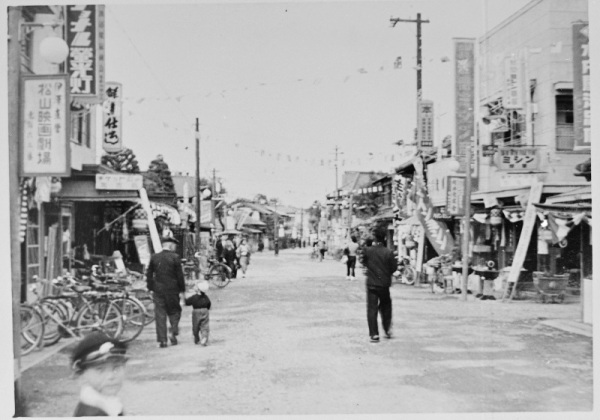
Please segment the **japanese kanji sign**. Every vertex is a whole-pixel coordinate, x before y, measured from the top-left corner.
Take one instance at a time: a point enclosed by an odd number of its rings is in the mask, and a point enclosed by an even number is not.
[[[68,140],[69,134],[70,106],[67,75],[47,75],[41,76],[27,75],[22,77],[21,128],[21,165],[20,172],[21,176],[70,176],[70,145]]]
[[[103,149],[107,152],[117,152],[123,149],[122,140],[122,85],[119,83],[110,82],[106,84],[105,99],[103,109]]]
[[[498,148],[498,153],[496,159],[497,166],[499,170],[537,170],[539,166],[538,148],[528,147],[520,147],[510,148]]]
[[[591,149],[590,126],[591,119],[590,98],[590,68],[589,45],[589,27],[587,23],[575,23],[573,26],[573,71],[574,79],[573,88],[574,102],[574,150]]]
[[[421,100],[418,105],[418,115],[419,127],[417,135],[418,137],[418,144],[420,149],[433,147],[433,118],[433,102],[429,100]]]
[[[466,181],[465,177],[447,176],[446,210],[449,215],[456,216],[463,216],[465,212],[465,185]]]
[[[91,103],[96,104],[102,102],[104,93],[104,46],[105,42],[104,23],[104,5],[72,5],[67,7],[66,18],[67,43],[69,47],[69,55],[66,63],[70,81],[71,95],[78,103]]]
[[[521,60],[516,56],[505,57],[504,68],[504,86],[503,107],[506,109],[523,109],[523,65]]]
[[[465,158],[467,145],[472,144],[472,150],[474,150],[475,122],[475,116],[474,112],[475,104],[475,39],[469,38],[454,38],[455,66],[455,112],[456,142],[455,152],[460,165],[459,172],[465,173],[466,169],[466,165]],[[476,171],[476,163],[477,153],[471,153],[472,163]]]
[[[142,175],[136,174],[96,174],[96,181],[95,188],[99,190],[140,190],[143,186],[143,179]]]

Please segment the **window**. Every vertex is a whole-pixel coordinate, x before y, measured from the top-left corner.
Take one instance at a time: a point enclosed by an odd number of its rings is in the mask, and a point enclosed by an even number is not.
[[[71,141],[75,143],[80,145],[84,145],[89,148],[90,146],[90,113],[88,109],[82,107],[80,108],[72,108],[71,113]]]
[[[574,147],[573,115],[573,94],[563,95],[556,95],[556,148],[560,151],[572,151]]]

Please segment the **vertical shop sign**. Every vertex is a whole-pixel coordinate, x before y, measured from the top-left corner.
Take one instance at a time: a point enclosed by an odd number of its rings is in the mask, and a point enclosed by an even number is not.
[[[89,103],[94,104],[101,103],[104,93],[104,45],[105,41],[104,22],[104,5],[71,5],[67,6],[66,17],[67,44],[69,45],[69,54],[66,64],[70,80],[71,96],[77,103]]]
[[[447,176],[447,187],[446,210],[449,215],[456,216],[463,216],[465,213],[464,203],[465,197],[465,186],[466,180],[464,177],[452,176]]]
[[[455,150],[460,166],[458,172],[465,173],[467,166],[465,160],[467,145],[472,143],[472,150],[475,149],[475,116],[474,112],[475,104],[475,39],[471,38],[454,38],[455,70],[455,118],[456,134],[455,138],[456,144]],[[475,164],[478,153],[472,153],[472,168],[477,169]]]
[[[419,126],[417,131],[419,150],[428,149],[433,147],[433,102],[429,100],[421,100],[418,105],[418,122]]]
[[[209,201],[201,201],[200,204],[200,223],[202,224],[207,223],[211,223],[212,219],[212,203],[209,199]]]
[[[590,126],[591,115],[590,102],[590,68],[589,45],[589,28],[588,23],[575,23],[573,26],[573,68],[574,82],[573,86],[574,114],[574,150],[591,149]]]
[[[122,86],[120,83],[110,82],[106,84],[105,99],[103,109],[103,149],[107,152],[117,152],[121,151],[123,147],[122,142]]]
[[[503,105],[505,109],[523,109],[523,72],[522,63],[517,56],[513,56],[505,57],[504,68],[504,86]]]
[[[68,80],[66,75],[46,75],[42,76],[28,75],[22,76],[21,131],[21,176],[70,176],[70,150],[68,138],[69,129],[68,122],[70,118],[69,113],[69,105]]]

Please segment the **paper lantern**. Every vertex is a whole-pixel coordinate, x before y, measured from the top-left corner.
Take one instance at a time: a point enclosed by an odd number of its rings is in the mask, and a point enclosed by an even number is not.
[[[61,38],[54,36],[49,37],[45,38],[40,42],[39,49],[41,57],[48,62],[54,64],[59,64],[65,61],[69,53],[69,48],[65,41]]]

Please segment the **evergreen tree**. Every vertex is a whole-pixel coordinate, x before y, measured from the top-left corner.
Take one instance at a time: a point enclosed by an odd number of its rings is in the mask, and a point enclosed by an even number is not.
[[[164,160],[162,155],[158,155],[157,158],[150,162],[149,168],[146,174],[151,188],[157,192],[175,193],[174,185],[172,180],[171,173],[167,164]]]
[[[135,155],[131,149],[125,148],[118,152],[114,153],[106,153],[102,156],[101,160],[101,164],[120,172],[131,173],[139,173],[140,169]]]

